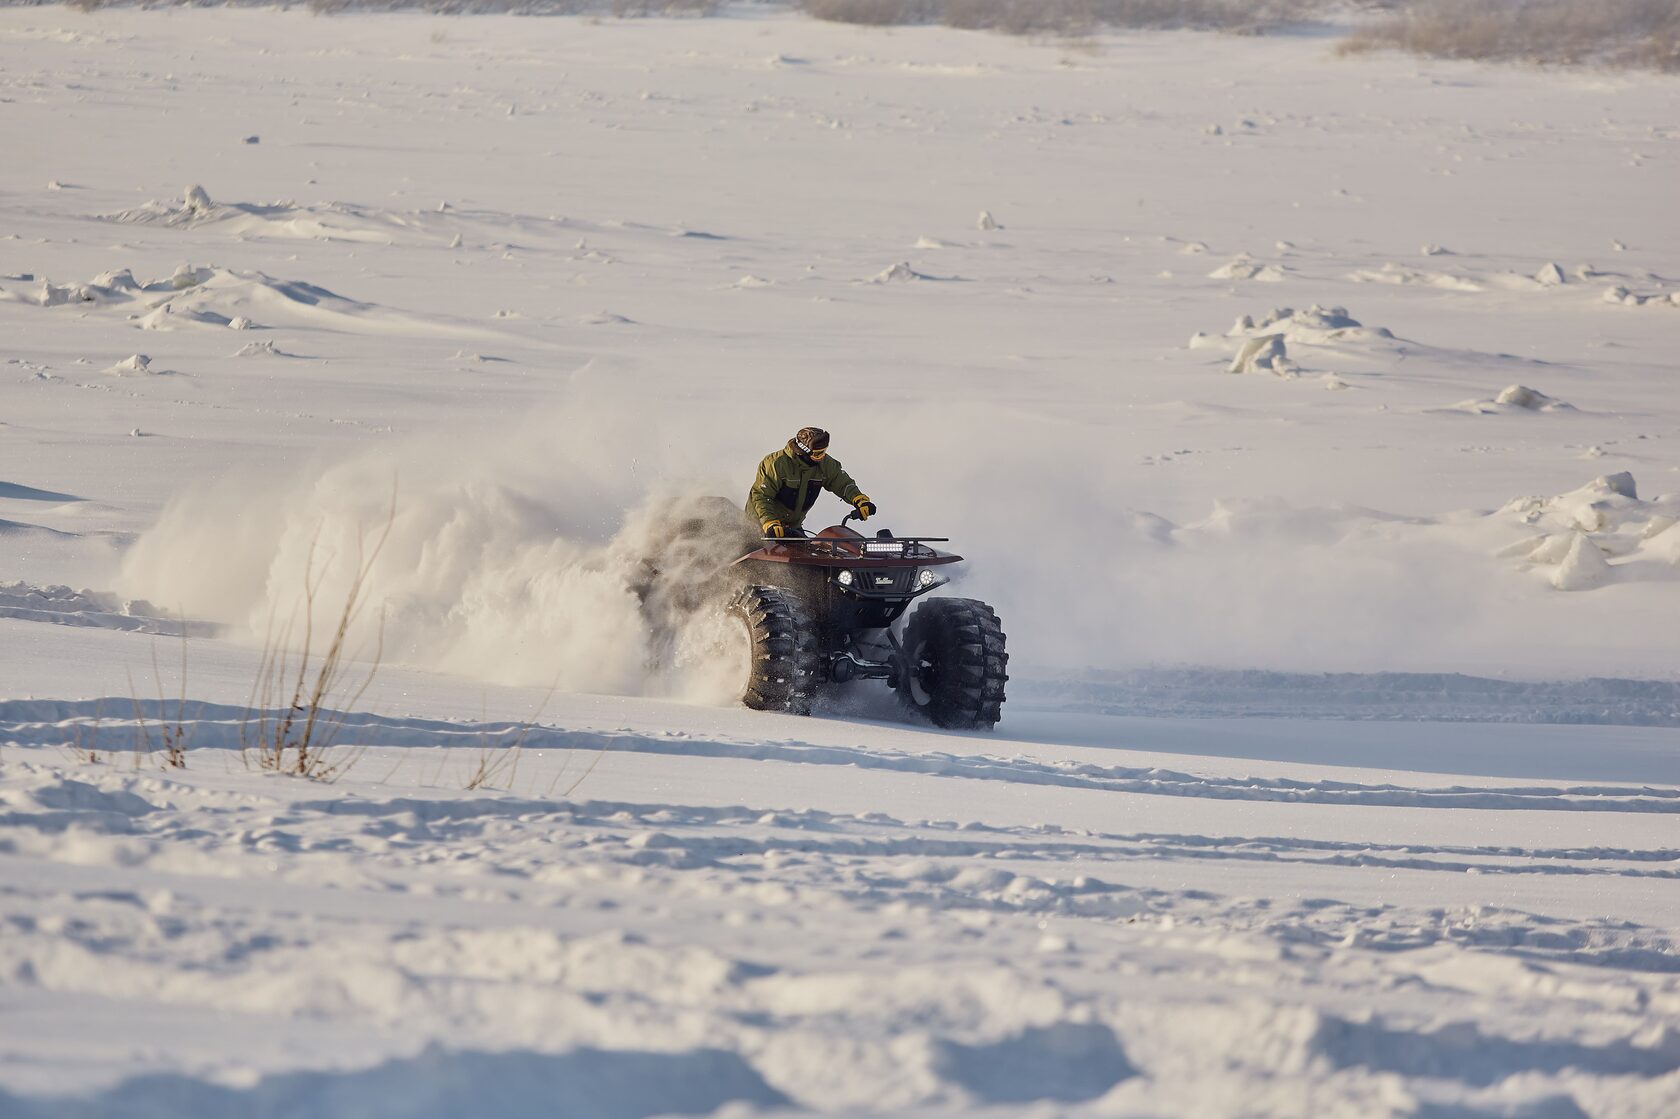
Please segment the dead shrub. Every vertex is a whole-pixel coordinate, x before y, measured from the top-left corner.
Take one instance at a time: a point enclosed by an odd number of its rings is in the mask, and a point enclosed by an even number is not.
[[[884,25],[940,22],[952,27],[1029,35],[1082,35],[1103,27],[1126,29],[1202,29],[1248,32],[1311,18],[1326,7],[1321,0],[801,0],[801,9],[815,18],[849,23]]]
[[[1455,0],[1416,0],[1356,30],[1339,46],[1343,54],[1389,48],[1440,58],[1639,67],[1680,73],[1680,0]]]
[[[376,676],[383,654],[383,617],[377,624],[373,651],[357,681],[351,675],[356,658],[350,644],[353,631],[368,604],[368,578],[395,522],[395,496],[390,515],[371,549],[360,536],[351,564],[351,578],[321,650],[316,650],[316,607],[332,563],[316,564],[316,547],[311,545],[303,574],[301,639],[293,643],[300,622],[295,614],[276,632],[272,615],[241,731],[241,754],[267,771],[319,780],[334,780],[353,766],[361,750],[340,757],[333,752],[345,722]]]
[[[706,17],[716,14],[720,0],[612,0],[612,14],[621,18],[638,18],[664,16]]]
[[[814,18],[827,21],[876,26],[886,26],[933,22],[939,18],[941,11],[940,0],[800,0],[799,8]]]

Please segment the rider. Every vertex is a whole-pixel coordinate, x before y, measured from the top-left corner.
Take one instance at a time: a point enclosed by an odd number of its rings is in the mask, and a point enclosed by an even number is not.
[[[747,512],[756,518],[766,537],[806,536],[801,524],[822,490],[826,489],[854,505],[862,519],[867,520],[877,509],[836,460],[828,457],[829,433],[815,426],[802,427],[786,445],[766,456],[759,465],[746,505]]]

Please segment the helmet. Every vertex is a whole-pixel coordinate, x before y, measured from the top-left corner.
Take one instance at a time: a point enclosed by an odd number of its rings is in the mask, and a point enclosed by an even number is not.
[[[794,449],[800,456],[812,456],[817,452],[825,453],[830,441],[830,433],[818,427],[809,426],[799,429],[793,440]]]

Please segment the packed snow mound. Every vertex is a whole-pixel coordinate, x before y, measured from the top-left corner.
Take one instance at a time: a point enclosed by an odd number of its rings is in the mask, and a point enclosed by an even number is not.
[[[1495,399],[1496,403],[1517,408],[1542,411],[1570,407],[1567,403],[1557,400],[1531,388],[1518,384],[1514,384],[1501,391]]]
[[[1381,327],[1368,327],[1350,315],[1345,307],[1313,305],[1301,310],[1286,306],[1275,308],[1259,316],[1242,314],[1221,337],[1200,331],[1189,340],[1188,348],[1222,350],[1233,355],[1226,368],[1229,373],[1266,372],[1289,380],[1304,372],[1301,361],[1316,350],[1319,356],[1333,355],[1340,360],[1395,340],[1391,332]],[[1331,390],[1351,387],[1334,372],[1324,371],[1320,380]],[[1292,352],[1291,347],[1300,347],[1305,353]]]
[[[43,307],[54,307],[74,304],[100,304],[121,302],[134,298],[146,289],[134,279],[131,270],[124,269],[102,273],[89,282],[57,285],[44,278],[39,282],[33,301]],[[159,291],[165,285],[154,285]]]
[[[130,269],[125,268],[102,273],[91,282],[90,287],[114,295],[121,293],[135,293],[142,290],[142,286],[137,282]]]
[[[45,308],[76,304],[113,304],[145,300],[148,296],[188,289],[213,275],[213,269],[197,268],[189,264],[182,264],[167,278],[140,284],[128,268],[105,271],[89,282],[58,285],[44,278],[39,282],[34,301]]]
[[[1288,271],[1280,266],[1267,264],[1254,259],[1245,254],[1237,257],[1209,273],[1209,278],[1225,280],[1262,282],[1274,283],[1283,281]]]
[[[1274,308],[1257,319],[1248,315],[1240,316],[1228,333],[1230,337],[1252,336],[1258,333],[1279,334],[1289,342],[1311,345],[1354,342],[1374,342],[1393,339],[1393,334],[1384,327],[1368,327],[1350,315],[1344,306],[1326,307],[1315,304],[1303,310],[1286,307]]]
[[[234,208],[219,206],[213,202],[203,186],[195,184],[185,189],[181,202],[150,200],[139,207],[104,216],[106,220],[129,224],[141,224],[171,226],[188,226],[216,220],[233,212]]]
[[[1479,414],[1494,414],[1536,412],[1559,412],[1576,410],[1572,405],[1530,387],[1512,383],[1490,400],[1467,400],[1454,405],[1454,409]]]
[[[480,333],[462,324],[453,326],[436,316],[421,317],[343,296],[308,281],[280,279],[261,272],[181,264],[170,276],[141,284],[128,268],[103,273],[90,282],[61,285],[42,280],[33,302],[48,308],[75,304],[94,311],[101,308],[126,309],[128,321],[138,329],[160,331],[200,328],[247,330],[278,326],[327,329],[352,333],[385,333],[449,335]]]
[[[130,317],[143,330],[169,330],[196,325],[249,330],[258,325],[343,326],[348,319],[365,320],[380,310],[307,282],[282,280],[260,273],[214,268],[176,276],[169,296],[154,301],[150,310]]]
[[[1401,286],[1423,286],[1462,292],[1480,292],[1485,290],[1484,284],[1473,277],[1440,271],[1422,270],[1408,267],[1395,262],[1387,262],[1377,269],[1362,269],[1347,274],[1346,280],[1356,283],[1372,283]]]
[[[1551,576],[1552,585],[1560,590],[1571,591],[1585,590],[1602,585],[1611,578],[1611,568],[1600,549],[1583,533],[1576,533],[1563,559]]]
[[[1096,640],[1125,628],[1146,656],[1183,659],[1211,635],[1243,659],[1307,650],[1310,664],[1390,662],[1396,647],[1417,647],[1425,658],[1439,658],[1444,641],[1478,647],[1494,618],[1503,629],[1498,641],[1509,642],[1513,628],[1538,642],[1554,641],[1558,623],[1547,600],[1557,593],[1615,596],[1636,583],[1658,592],[1680,579],[1680,493],[1643,501],[1629,475],[1607,475],[1565,495],[1519,498],[1498,509],[1446,511],[1434,516],[1399,516],[1357,505],[1301,505],[1278,499],[1222,499],[1205,518],[1176,524],[1154,514],[1135,515],[1109,532],[1103,543],[1123,573],[1108,586],[1119,607],[1096,604],[1058,629],[1057,641]],[[1605,606],[1617,615],[1641,608],[1624,595]],[[1527,606],[1515,613],[1508,607],[1514,595]],[[1185,619],[1194,617],[1197,634],[1186,634]],[[1033,573],[1048,578],[1054,568],[1047,564]]]
[[[182,200],[152,200],[138,207],[102,216],[101,220],[130,225],[143,225],[185,230],[213,226],[219,231],[243,239],[305,240],[379,244],[460,244],[459,228],[464,216],[447,207],[434,211],[398,212],[343,202],[302,205],[293,200],[247,203],[216,203],[201,185],[187,189]],[[506,224],[498,226],[505,237]]]
[[[120,376],[127,376],[146,375],[162,371],[156,371],[151,368],[151,359],[148,355],[136,353],[108,367],[107,371]]]
[[[110,629],[166,635],[179,635],[185,630],[188,635],[206,635],[216,632],[216,627],[200,622],[182,620],[142,599],[126,599],[114,594],[60,585],[36,585],[23,582],[0,582],[0,617],[46,622],[80,627]]]
[[[1284,336],[1280,334],[1254,336],[1246,341],[1228,368],[1228,372],[1237,374],[1260,372],[1269,372],[1282,377],[1296,376],[1297,368],[1288,358]]]
[[[879,284],[912,282],[927,279],[924,275],[915,271],[908,262],[899,262],[882,271],[869,279],[869,283]]]
[[[1553,585],[1564,590],[1588,589],[1649,568],[1654,575],[1680,565],[1680,494],[1662,495],[1651,501],[1639,499],[1634,475],[1623,472],[1599,477],[1577,490],[1550,498],[1528,497],[1514,499],[1493,515],[1500,521],[1520,526],[1525,535],[1500,550],[1500,555],[1545,572]]]
[[[1651,306],[1680,307],[1680,292],[1664,293],[1640,293],[1632,291],[1626,286],[1616,285],[1605,290],[1601,298],[1604,302],[1616,305],[1635,307]]]

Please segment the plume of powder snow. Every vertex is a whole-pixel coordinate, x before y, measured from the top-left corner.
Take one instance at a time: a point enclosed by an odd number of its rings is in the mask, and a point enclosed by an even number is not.
[[[382,626],[385,658],[495,682],[625,694],[690,694],[686,668],[709,664],[726,631],[699,638],[687,627],[725,593],[730,562],[747,550],[754,535],[737,503],[667,486],[651,494],[606,484],[594,444],[564,439],[571,452],[551,457],[548,478],[523,477],[538,441],[507,439],[446,469],[431,446],[382,451],[308,470],[274,484],[235,478],[179,495],[127,554],[117,581],[123,592],[174,604],[191,616],[222,621],[254,643],[288,626],[301,633],[306,584],[313,584],[315,635],[335,621],[360,566],[369,563],[356,646],[368,649]]]

